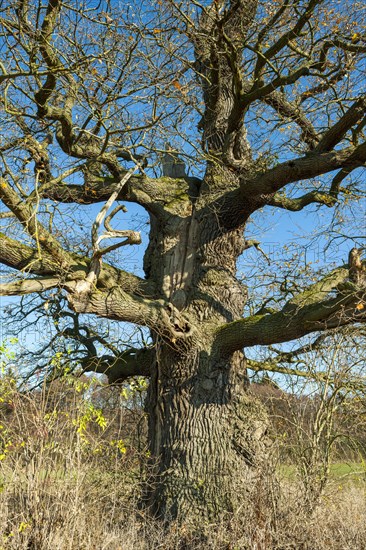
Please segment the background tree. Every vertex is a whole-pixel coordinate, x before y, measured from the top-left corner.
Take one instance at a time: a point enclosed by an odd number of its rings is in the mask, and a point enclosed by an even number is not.
[[[295,212],[314,206],[336,209],[339,224],[341,204],[361,203],[361,169],[366,159],[364,136],[366,99],[361,89],[362,63],[366,49],[361,5],[314,0],[290,2],[145,2],[116,7],[113,3],[31,2],[25,0],[1,5],[2,45],[1,82],[3,111],[0,149],[3,161],[0,195],[4,205],[0,261],[21,275],[0,287],[3,295],[40,294],[58,332],[84,349],[83,369],[106,373],[112,383],[130,376],[150,376],[148,403],[150,452],[155,466],[146,484],[145,499],[154,513],[170,518],[202,515],[208,517],[244,504],[263,453],[262,439],[266,429],[266,412],[247,390],[245,350],[257,346],[272,346],[365,320],[365,286],[357,236],[351,272],[345,264],[318,274],[288,275],[262,302],[256,311],[246,310],[247,288],[237,276],[237,260],[251,245],[260,250],[260,243],[244,234],[251,220],[270,207]],[[124,207],[119,201],[137,203],[150,217],[150,234],[143,264],[145,278],[121,268],[125,260],[112,255],[123,245],[140,245],[141,235],[133,229],[116,229],[116,220]],[[140,349],[118,349],[102,334],[84,322],[83,313],[149,328],[151,342]],[[159,162],[178,161],[170,176],[160,176]],[[73,206],[78,205],[79,227],[70,225]],[[87,206],[106,202],[98,214]],[[188,163],[195,176],[185,176]],[[98,355],[98,346],[110,352]]]
[[[298,509],[303,508],[303,514],[310,515],[319,504],[319,497],[324,491],[329,480],[333,463],[345,461],[349,463],[361,459],[362,464],[365,449],[363,433],[364,425],[363,413],[365,393],[365,366],[360,342],[363,333],[355,334],[354,328],[349,329],[321,335],[322,342],[303,349],[300,357],[292,353],[290,358],[292,363],[281,367],[274,359],[268,363],[263,375],[251,387],[251,391],[264,400],[273,420],[270,429],[270,435],[275,440],[280,451],[278,459],[280,466],[286,465],[297,470],[301,488]],[[282,371],[281,389],[268,375],[271,368]],[[306,364],[306,371],[300,364]]]

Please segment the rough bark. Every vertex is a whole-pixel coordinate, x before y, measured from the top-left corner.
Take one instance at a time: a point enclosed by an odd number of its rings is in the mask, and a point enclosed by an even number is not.
[[[146,489],[145,502],[155,514],[169,520],[175,518],[212,518],[234,510],[247,499],[263,455],[262,437],[266,429],[266,413],[247,393],[245,358],[241,351],[225,354],[215,345],[215,326],[241,318],[246,297],[245,290],[236,278],[236,260],[245,247],[243,229],[226,229],[220,219],[220,203],[212,204],[212,193],[203,195],[197,200],[188,193],[182,196],[179,204],[170,204],[171,214],[178,209],[180,215],[174,216],[168,227],[153,218],[151,222],[150,245],[145,256],[145,269],[162,290],[165,297],[188,317],[193,328],[192,337],[183,345],[168,342],[155,333],[155,359],[152,371],[147,405],[151,462]],[[223,177],[222,171],[217,172],[211,167],[207,172],[204,185],[212,190]]]
[[[208,347],[196,347],[184,356],[174,352],[166,346],[159,346],[157,353],[157,363],[150,382],[147,409],[149,416],[149,435],[151,463],[146,482],[145,503],[154,514],[167,520],[182,518],[187,522],[205,519],[215,519],[248,503],[260,462],[264,459],[263,438],[266,428],[266,415],[262,406],[246,393],[245,372],[242,355],[238,354],[229,361],[216,356]]]

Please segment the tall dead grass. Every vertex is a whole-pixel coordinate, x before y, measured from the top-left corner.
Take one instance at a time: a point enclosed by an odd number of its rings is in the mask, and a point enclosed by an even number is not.
[[[276,467],[269,467],[259,480],[252,505],[241,509],[224,524],[205,526],[199,536],[184,525],[172,525],[168,532],[138,509],[139,482],[144,460],[144,419],[141,410],[134,407],[131,397],[125,396],[125,405],[102,410],[95,394],[86,387],[68,385],[53,392],[19,393],[11,383],[7,388],[3,383],[0,422],[0,549],[133,550],[163,549],[262,550],[363,550],[366,546],[366,483],[362,476],[352,482],[333,480],[311,513],[307,507],[301,482],[284,474],[281,478],[274,474]]]

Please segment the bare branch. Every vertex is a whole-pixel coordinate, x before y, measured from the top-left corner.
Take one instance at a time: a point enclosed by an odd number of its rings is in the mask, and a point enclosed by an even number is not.
[[[155,355],[155,350],[147,348],[143,349],[136,349],[132,348],[125,351],[117,356],[109,356],[105,355],[100,357],[94,356],[88,356],[80,361],[82,367],[85,372],[94,372],[107,375],[109,384],[119,384],[131,377],[138,376],[142,376],[149,377],[154,367]]]
[[[20,280],[9,283],[0,284],[0,296],[18,296],[27,294],[31,293],[42,292],[49,289],[57,287],[60,285],[60,278],[51,278],[43,277],[41,278],[37,278],[24,280]]]
[[[95,286],[100,271],[102,260],[101,261],[102,255],[116,249],[116,248],[125,244],[140,244],[141,240],[140,236],[134,239],[135,232],[131,232],[127,235],[127,240],[112,247],[108,247],[104,249],[100,249],[99,244],[102,238],[112,238],[112,233],[108,232],[104,235],[98,237],[98,232],[99,228],[112,205],[127,182],[138,168],[139,166],[135,164],[135,167],[130,169],[121,180],[115,190],[111,195],[108,200],[97,215],[92,227],[92,232],[91,236],[92,238],[93,254],[91,260],[89,273],[86,278],[86,282],[90,283],[90,287],[94,284]]]
[[[266,203],[270,206],[273,206],[285,209],[291,211],[299,211],[311,204],[315,203],[325,205],[329,207],[334,206],[337,201],[335,197],[330,194],[324,193],[317,191],[312,191],[308,193],[299,197],[291,198],[285,196],[284,194],[277,193]]]
[[[354,165],[362,165],[366,160],[366,142],[356,147],[347,148],[330,152],[312,152],[303,157],[284,162],[278,165],[264,173],[258,175],[251,181],[246,181],[243,177],[242,192],[244,197],[251,196],[265,195],[262,205],[272,201],[273,196],[269,196],[289,184],[295,182],[305,179],[309,179],[335,170],[341,168]],[[332,198],[329,196],[328,206],[332,204]]]
[[[298,368],[283,366],[274,361],[256,361],[251,359],[247,359],[248,368],[257,372],[271,372],[304,378],[320,382],[326,382],[331,386],[337,386],[339,382],[339,378],[336,376],[331,376],[329,372],[325,371],[311,371]],[[364,390],[365,387],[364,380],[355,378],[347,380],[347,388],[351,391],[355,391]]]
[[[329,151],[342,141],[345,135],[363,116],[366,110],[366,98],[364,95],[354,103],[339,120],[336,124],[335,124],[323,135],[315,149],[315,153]]]
[[[286,47],[290,41],[297,37],[313,15],[315,8],[322,3],[322,0],[310,0],[303,12],[299,17],[292,28],[284,33],[276,42],[258,57],[256,66],[254,72],[255,77],[254,80],[255,84],[261,79],[266,63],[279,53],[282,49]],[[274,21],[269,23],[273,26]],[[259,41],[258,47],[260,47],[260,43]],[[282,16],[282,13],[278,14]]]
[[[366,321],[366,295],[364,283],[359,287],[351,283],[346,283],[349,273],[346,268],[338,268],[300,294],[296,295],[278,312],[266,315],[262,314],[242,319],[221,327],[217,333],[217,343],[223,350],[231,352],[249,346],[274,344],[297,339],[309,333],[337,328],[353,323]],[[335,297],[330,296],[331,292],[343,286],[342,291],[337,293]]]
[[[311,123],[306,117],[304,112],[299,105],[292,103],[286,98],[285,94],[278,91],[275,91],[268,95],[264,96],[263,101],[269,105],[279,113],[284,118],[288,118],[297,124],[302,131],[301,139],[313,149],[319,141],[319,137],[315,129]]]

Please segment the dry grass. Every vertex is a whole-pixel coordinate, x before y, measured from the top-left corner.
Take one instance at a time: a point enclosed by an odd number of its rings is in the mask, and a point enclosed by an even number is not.
[[[196,537],[186,526],[174,526],[166,533],[159,524],[141,516],[124,489],[124,480],[110,475],[107,484],[100,480],[90,481],[85,472],[73,481],[58,483],[36,472],[32,480],[23,483],[14,480],[3,488],[0,500],[0,531],[2,535],[2,549],[76,549],[147,550],[152,548],[171,549],[232,549],[265,550],[269,549],[320,550],[360,550],[366,547],[366,506],[365,491],[357,487],[350,486],[335,494],[326,496],[310,517],[305,512],[293,487],[283,488],[274,508],[267,507],[260,511],[241,510],[228,524],[212,525],[205,529],[205,536]]]
[[[0,549],[71,550],[123,550],[175,549],[250,550],[288,549],[301,550],[363,550],[366,546],[366,482],[360,479],[347,482],[333,479],[318,504],[310,514],[301,487],[294,476],[284,476],[280,481],[270,472],[263,475],[255,492],[255,500],[246,509],[242,508],[225,524],[205,526],[199,535],[192,533],[188,526],[171,526],[168,532],[138,510],[139,477],[140,459],[144,453],[131,450],[136,446],[136,438],[128,427],[131,413],[126,410],[120,417],[110,417],[106,427],[104,415],[84,401],[78,391],[68,389],[67,399],[50,400],[49,396],[22,395],[10,388],[3,402],[0,437]],[[124,453],[123,441],[128,449]]]

